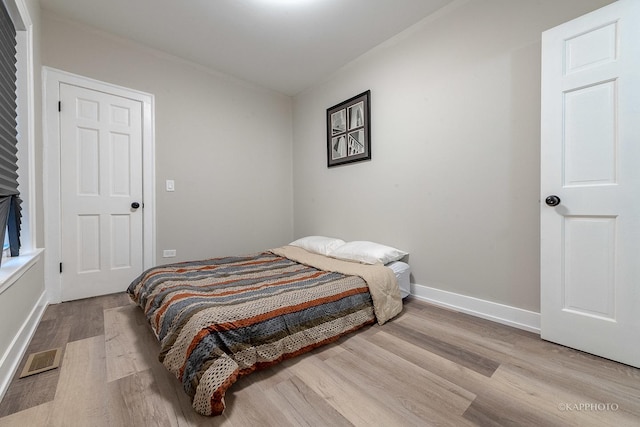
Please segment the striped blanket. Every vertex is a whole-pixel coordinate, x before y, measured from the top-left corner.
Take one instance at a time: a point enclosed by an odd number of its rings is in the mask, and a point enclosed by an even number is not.
[[[206,415],[219,415],[224,410],[224,392],[241,376],[310,350],[375,321],[374,307],[367,283],[361,277],[323,270],[293,260],[270,251],[248,256],[216,258],[203,261],[180,263],[152,268],[133,281],[127,290],[131,297],[143,310],[161,346],[160,360],[179,380],[197,412]]]

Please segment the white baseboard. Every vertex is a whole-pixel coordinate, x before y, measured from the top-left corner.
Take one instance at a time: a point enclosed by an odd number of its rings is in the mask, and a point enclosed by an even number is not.
[[[5,353],[0,361],[0,401],[3,398],[19,365],[31,339],[47,306],[47,292],[44,290],[17,334],[12,341],[10,346]]]
[[[540,334],[540,314],[538,313],[489,301],[450,292],[418,284],[411,284],[411,295],[418,299],[437,305],[513,327]]]

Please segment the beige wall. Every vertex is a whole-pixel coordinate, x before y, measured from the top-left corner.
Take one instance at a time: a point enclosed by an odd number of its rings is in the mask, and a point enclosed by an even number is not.
[[[361,239],[378,241],[409,251],[414,283],[533,311],[539,312],[539,149],[541,32],[605,4],[609,0],[549,0],[537,1],[490,0],[484,1],[458,1],[434,20],[430,18],[358,59],[323,84],[294,98],[294,236],[313,234],[338,236],[348,240]],[[370,88],[371,92],[372,120],[372,161],[328,169],[326,165],[325,109]]]
[[[27,320],[39,320],[29,318],[33,311],[37,311],[43,308],[35,306],[43,295],[45,291],[43,279],[44,263],[41,259],[23,273],[23,274],[13,285],[9,287],[0,294],[0,309],[2,325],[0,329],[0,358],[7,351],[12,349],[11,344],[19,346],[24,344],[21,342],[13,343],[14,338],[21,332]],[[0,368],[0,373],[4,373],[5,365]],[[7,360],[6,362],[10,364],[15,360]],[[35,326],[35,324],[26,326]]]
[[[286,243],[292,237],[292,115],[290,98],[239,81],[132,43],[58,18],[43,11],[43,65],[149,93],[155,95],[157,258],[158,263],[250,252]],[[177,257],[164,259],[160,256],[163,249],[177,249]],[[164,191],[166,178],[175,180],[175,193]]]

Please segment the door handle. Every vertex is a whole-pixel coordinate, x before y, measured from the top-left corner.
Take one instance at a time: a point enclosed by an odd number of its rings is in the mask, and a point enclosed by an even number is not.
[[[141,206],[140,205],[138,202],[135,202],[131,203],[131,208],[136,209],[137,209]]]
[[[554,195],[550,195],[552,196],[549,196],[545,199],[545,203],[549,206],[556,206],[560,204],[561,203],[561,199],[558,196]]]

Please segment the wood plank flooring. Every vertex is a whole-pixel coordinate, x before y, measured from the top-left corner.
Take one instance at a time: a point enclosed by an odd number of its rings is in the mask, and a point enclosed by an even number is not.
[[[374,325],[342,338],[338,342],[240,379],[226,394],[226,410],[221,417],[205,418],[195,413],[177,381],[157,360],[159,347],[140,309],[133,305],[123,293],[49,306],[30,344],[28,353],[61,346],[64,350],[61,368],[22,379],[14,378],[0,406],[0,426],[334,426],[640,426],[640,370],[540,340],[537,335],[437,307],[409,298],[401,315],[383,326]]]

